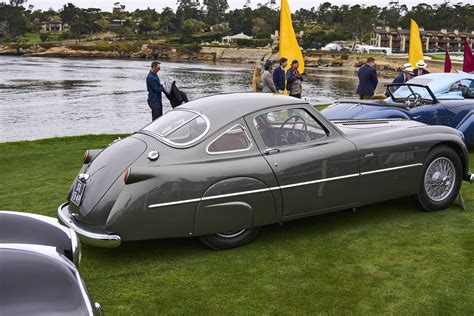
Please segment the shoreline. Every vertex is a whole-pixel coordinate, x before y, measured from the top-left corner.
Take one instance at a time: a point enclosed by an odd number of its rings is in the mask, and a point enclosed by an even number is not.
[[[24,45],[19,48],[15,48],[11,45],[0,44],[0,55],[26,57],[85,58],[136,60],[148,60],[157,58],[170,61],[203,62],[243,63],[250,64],[261,62],[269,59],[278,60],[278,53],[269,48],[220,47],[208,46],[170,45],[159,43],[131,43],[127,41],[115,43],[94,42],[62,43],[40,43]],[[309,52],[304,55],[305,65],[310,68],[327,67],[360,67],[369,55],[361,54],[334,52]],[[377,71],[391,75],[399,71],[407,60],[406,56],[397,56],[373,55],[376,60]],[[444,60],[427,60],[429,72],[444,72]],[[454,69],[463,63],[453,61]]]

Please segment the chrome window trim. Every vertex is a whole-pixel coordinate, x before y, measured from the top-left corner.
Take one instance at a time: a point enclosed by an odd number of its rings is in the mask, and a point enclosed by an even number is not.
[[[141,133],[147,134],[153,137],[155,137],[159,140],[168,145],[175,148],[184,148],[188,147],[202,139],[206,135],[209,130],[211,126],[210,121],[207,116],[203,114],[193,110],[187,109],[178,109],[172,111],[186,111],[195,114],[195,116],[180,125],[164,136],[158,133],[153,131],[145,130],[146,127],[138,131]],[[206,124],[206,128],[203,133],[202,133],[196,138],[188,142],[184,143],[177,143],[164,138],[181,127],[185,125],[198,117],[202,117]]]
[[[216,195],[211,196],[178,201],[169,202],[154,204],[149,205],[148,208],[157,208],[167,206],[175,205],[198,202],[228,197],[258,193],[267,191],[280,190],[294,187],[307,185],[312,184],[328,182],[343,179],[372,174],[402,169],[420,166],[424,165],[421,163],[413,164],[389,168],[381,169],[359,173],[350,174],[336,177],[321,179],[310,181],[296,183],[273,187],[268,188],[245,191],[226,194]]]
[[[252,140],[249,136],[246,127],[244,126],[240,123],[234,125],[230,128],[226,130],[213,139],[206,147],[206,153],[210,155],[216,155],[232,153],[248,151],[252,148],[253,144]],[[213,152],[209,151],[209,147],[218,139],[225,134],[237,126],[240,126],[242,129],[249,142],[249,146],[247,148],[243,149],[233,150],[223,151]]]
[[[311,144],[327,139],[331,136],[331,131],[322,123],[317,119],[311,111],[307,110],[304,106],[300,107],[287,106],[278,110],[274,110],[266,112],[265,111],[259,112],[259,114],[254,115],[252,121],[257,132],[261,140],[263,145],[267,148],[281,148],[292,147]],[[265,114],[272,112],[288,110],[293,110],[298,109],[305,111],[318,125],[325,133],[325,136],[308,142],[304,142],[293,144],[277,146],[270,147],[264,142],[259,130],[258,129],[256,123],[256,117]]]

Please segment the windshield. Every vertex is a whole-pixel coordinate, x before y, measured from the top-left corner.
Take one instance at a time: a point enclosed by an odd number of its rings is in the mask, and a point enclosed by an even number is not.
[[[154,121],[141,131],[150,133],[166,143],[173,145],[183,146],[192,144],[204,136],[210,127],[208,119],[203,115],[193,111],[185,110],[173,110]]]
[[[415,86],[411,84],[407,85],[400,85],[388,86],[388,90],[391,92],[394,101],[404,101],[412,99],[421,99],[424,101],[434,101],[432,96],[429,91],[427,87],[419,86]]]

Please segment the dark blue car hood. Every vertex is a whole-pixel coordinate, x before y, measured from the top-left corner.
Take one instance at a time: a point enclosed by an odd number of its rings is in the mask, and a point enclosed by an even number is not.
[[[384,101],[379,101],[371,103],[361,103],[354,101],[343,102],[345,101],[335,103],[320,112],[330,120],[360,119],[385,118],[404,118],[409,119],[408,110],[404,107],[388,103]]]

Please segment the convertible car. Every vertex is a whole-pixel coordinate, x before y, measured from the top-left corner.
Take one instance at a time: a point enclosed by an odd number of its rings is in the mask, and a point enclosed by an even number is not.
[[[358,100],[338,101],[323,110],[322,114],[330,120],[352,119],[393,118],[411,119],[432,125],[446,125],[456,129],[464,134],[466,145],[474,144],[474,74],[470,74],[462,73],[436,73],[416,77],[404,84],[395,84],[387,85],[388,98],[384,100]]]
[[[106,148],[85,151],[83,167],[73,181],[66,202],[58,207],[58,216],[64,224],[75,230],[84,242],[97,246],[116,247],[123,241],[198,236],[203,243],[212,249],[225,249],[240,246],[251,241],[262,226],[333,211],[341,210],[404,196],[414,196],[416,203],[425,211],[443,210],[452,204],[458,194],[462,180],[469,180],[467,151],[461,133],[446,126],[429,126],[418,122],[394,119],[330,122],[309,104],[295,98],[266,94],[238,93],[201,98],[178,107],[127,138],[115,141]]]
[[[99,304],[93,302],[81,278],[77,268],[74,264],[78,265],[80,258],[80,243],[74,231],[59,224],[57,219],[40,215],[17,212],[0,211],[0,315],[4,316],[15,315],[102,315],[102,310]]]

